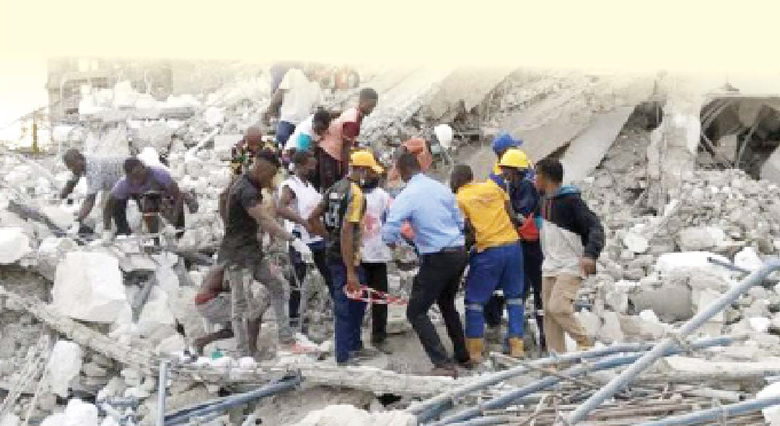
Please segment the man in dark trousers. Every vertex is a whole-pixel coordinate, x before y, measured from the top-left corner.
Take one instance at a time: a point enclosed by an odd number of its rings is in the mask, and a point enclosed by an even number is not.
[[[414,242],[421,259],[420,269],[414,281],[410,300],[407,309],[407,316],[434,366],[431,375],[456,376],[455,362],[465,366],[470,365],[470,358],[466,349],[464,331],[460,316],[455,307],[455,299],[468,258],[463,234],[464,220],[457,205],[455,196],[448,187],[422,173],[416,155],[406,152],[397,159],[396,167],[402,179],[407,185],[391,205],[386,222],[382,230],[383,240],[391,246],[401,239],[401,230],[404,222],[408,221],[414,233]],[[438,305],[454,349],[454,362],[448,355],[428,314],[429,309],[434,303]]]

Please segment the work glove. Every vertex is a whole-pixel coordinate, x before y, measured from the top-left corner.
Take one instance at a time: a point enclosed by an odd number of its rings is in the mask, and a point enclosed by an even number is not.
[[[301,256],[303,261],[307,263],[313,263],[313,255],[311,250],[308,245],[303,242],[300,238],[295,238],[290,244],[293,249],[298,252]]]
[[[104,230],[101,235],[101,241],[106,245],[111,243],[114,237],[113,231],[109,230]]]

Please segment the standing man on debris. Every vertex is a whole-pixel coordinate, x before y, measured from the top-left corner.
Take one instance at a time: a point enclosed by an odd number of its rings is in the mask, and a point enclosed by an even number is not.
[[[523,338],[524,332],[524,306],[522,298],[524,285],[523,260],[522,251],[515,226],[512,220],[510,201],[508,194],[492,181],[474,183],[473,173],[470,167],[465,165],[459,165],[454,168],[450,178],[450,185],[455,193],[459,208],[464,214],[469,228],[474,232],[475,246],[470,257],[465,296],[466,312],[466,344],[472,363],[477,364],[481,362],[484,349],[484,319],[483,308],[495,290],[502,289],[506,300],[508,320],[507,338],[510,356],[521,359],[525,354]]]
[[[277,214],[293,224],[292,234],[307,244],[312,253],[312,259],[304,259],[299,252],[291,248],[290,253],[296,280],[300,286],[306,277],[307,261],[313,261],[326,283],[329,293],[333,297],[332,281],[328,267],[325,242],[321,236],[315,234],[308,218],[323,198],[310,182],[316,170],[316,161],[311,151],[297,151],[292,157],[293,174],[281,183],[279,199],[277,205]],[[299,311],[301,292],[297,287],[291,291],[289,307],[291,321],[297,321],[299,317]]]
[[[383,171],[370,152],[361,150],[353,153],[350,158],[350,172],[326,191],[321,202],[309,217],[313,220],[324,216],[324,224],[330,237],[328,243],[328,259],[333,285],[335,324],[335,343],[336,361],[338,365],[348,365],[356,359],[370,355],[369,351],[364,348],[361,339],[361,327],[367,303],[353,298],[362,296],[361,284],[365,278],[360,265],[360,231],[366,208],[365,197],[360,185],[365,183],[369,170],[379,173]]]
[[[463,232],[464,222],[453,193],[444,185],[424,175],[416,156],[407,152],[398,157],[396,166],[406,186],[394,201],[389,211],[387,220],[382,230],[383,240],[391,246],[400,240],[403,223],[408,220],[414,233],[414,243],[420,255],[421,262],[418,274],[415,278],[406,314],[434,367],[432,375],[456,376],[455,363],[448,355],[427,313],[434,302],[438,305],[454,348],[455,362],[468,367],[470,360],[465,344],[464,332],[459,313],[455,307],[455,299],[467,261]]]
[[[380,186],[381,174],[369,168],[365,182],[362,187],[366,200],[366,212],[362,224],[361,266],[364,272],[367,286],[376,291],[387,293],[388,289],[388,271],[387,266],[393,259],[393,254],[390,248],[382,241],[381,230],[393,198]],[[387,344],[387,334],[388,308],[386,304],[372,304],[371,309],[372,324],[371,339],[372,346],[386,354],[390,354],[391,350]]]
[[[542,222],[538,212],[540,197],[534,185],[530,163],[525,152],[516,148],[510,148],[504,154],[499,162],[502,175],[498,176],[491,176],[493,181],[503,188],[509,194],[513,216],[519,225],[517,231],[522,245],[525,282],[525,287],[523,293],[523,303],[527,300],[529,289],[533,291],[536,323],[540,334],[538,342],[541,350],[546,350],[543,325],[544,321],[542,298],[542,268],[543,256],[539,236],[539,227],[537,222]]]
[[[488,326],[487,335],[487,341],[496,343],[500,341],[501,331],[500,329],[504,304],[504,297],[499,294],[494,294],[490,299],[485,307],[485,319]],[[500,133],[492,142],[492,148],[496,156],[496,161],[489,176],[491,180],[503,187],[504,182],[501,176],[502,172],[499,163],[502,157],[507,150],[511,148],[516,148],[522,145],[523,141],[518,139],[514,139],[509,133]]]
[[[278,148],[282,149],[295,130],[296,126],[306,119],[312,112],[316,106],[322,102],[322,95],[319,83],[310,81],[302,70],[297,68],[291,68],[287,72],[273,95],[271,102],[264,116],[264,120],[267,124],[272,116],[279,116],[276,131],[276,141]]]
[[[124,175],[123,168],[124,157],[110,157],[102,158],[85,156],[76,149],[69,149],[63,156],[64,163],[74,176],[66,183],[60,194],[61,199],[68,197],[73,191],[82,176],[86,177],[87,195],[81,206],[76,220],[79,233],[90,230],[83,223],[94,207],[98,192],[102,192],[102,201],[106,203],[109,192]]]
[[[604,244],[604,232],[597,216],[592,212],[581,198],[579,190],[572,186],[562,186],[564,171],[561,163],[557,159],[547,158],[540,161],[536,166],[535,186],[543,195],[541,210],[543,221],[540,235],[544,259],[542,268],[543,278],[542,295],[545,312],[544,327],[548,348],[558,353],[566,353],[564,336],[567,332],[576,342],[580,351],[591,347],[591,341],[585,330],[574,315],[574,302],[583,278],[596,273],[596,263]]]
[[[262,149],[256,156],[250,170],[240,176],[231,186],[228,194],[225,227],[225,234],[218,252],[218,263],[224,265],[231,292],[231,320],[239,351],[245,356],[252,356],[257,349],[249,345],[254,339],[249,336],[257,330],[248,328],[252,319],[249,313],[248,301],[253,278],[265,286],[269,293],[277,324],[280,344],[287,345],[294,343],[293,334],[290,327],[287,309],[288,296],[287,291],[288,284],[280,274],[272,269],[269,260],[263,256],[261,244],[258,240],[258,233],[261,229],[272,236],[290,242],[293,247],[305,256],[311,256],[311,252],[306,244],[286,231],[262,205],[262,189],[271,188],[273,180],[280,166],[280,162],[274,153]]]
[[[182,232],[185,225],[184,220],[184,196],[168,171],[162,167],[146,166],[137,157],[130,157],[124,161],[123,168],[126,175],[117,182],[111,191],[103,213],[103,225],[104,239],[110,240],[112,236],[111,229],[112,217],[116,226],[116,233],[120,235],[128,235],[132,233],[127,221],[126,210],[128,200],[132,198],[139,202],[149,232],[156,234],[159,230],[159,221],[156,214],[162,212],[173,226]]]
[[[332,121],[327,132],[323,137],[316,152],[319,167],[317,179],[314,184],[321,190],[328,188],[346,174],[351,150],[355,147],[360,131],[363,119],[372,113],[378,102],[378,93],[373,89],[365,87],[360,93],[357,107],[350,108],[345,111],[336,119]]]

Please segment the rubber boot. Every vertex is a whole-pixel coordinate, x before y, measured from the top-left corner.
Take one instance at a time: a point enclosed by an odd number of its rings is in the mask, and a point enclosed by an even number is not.
[[[470,357],[470,361],[472,365],[477,365],[482,363],[483,358],[484,344],[484,340],[481,338],[466,338],[466,348],[468,352]]]
[[[525,357],[525,350],[523,338],[513,337],[508,338],[509,352],[509,357],[520,359]]]

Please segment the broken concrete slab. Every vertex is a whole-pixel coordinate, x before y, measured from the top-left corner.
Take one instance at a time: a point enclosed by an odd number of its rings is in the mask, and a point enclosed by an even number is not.
[[[116,319],[118,314],[128,303],[126,298],[122,275],[116,258],[102,253],[76,252],[69,252],[57,267],[54,285],[52,292],[52,306],[60,313],[75,319],[96,322],[111,323]]]
[[[78,344],[64,340],[58,340],[54,347],[46,367],[47,374],[45,376],[46,383],[52,392],[64,398],[68,396],[68,391],[71,380],[78,376],[82,366],[83,351]]]
[[[6,265],[14,263],[18,261],[32,251],[29,238],[25,233],[23,228],[19,227],[8,227],[6,228],[0,228],[0,264]]]
[[[629,295],[629,299],[633,308],[637,311],[651,310],[660,318],[665,322],[670,323],[689,319],[694,315],[692,304],[692,293],[690,288],[686,285],[681,285],[670,282],[666,282],[659,287],[655,287],[639,286],[634,288]]]
[[[465,109],[469,111],[484,101],[486,96],[498,86],[514,69],[495,67],[488,68],[472,67],[462,67],[455,70],[439,83],[438,88],[424,108],[424,113],[431,121],[440,121],[447,113],[451,112],[457,103],[463,102]]]
[[[564,167],[564,182],[569,183],[578,182],[591,174],[599,164],[632,113],[634,107],[620,107],[611,112],[595,114],[591,125],[570,143],[561,161]]]
[[[683,229],[678,235],[678,243],[682,251],[699,251],[711,249],[717,246],[726,239],[725,232],[721,229],[710,226],[705,227],[692,227]]]
[[[760,175],[761,179],[780,184],[780,149],[775,149],[773,153],[770,155],[762,166]]]

